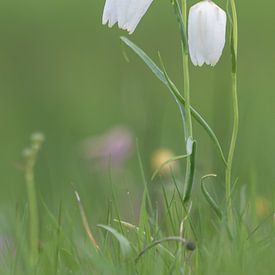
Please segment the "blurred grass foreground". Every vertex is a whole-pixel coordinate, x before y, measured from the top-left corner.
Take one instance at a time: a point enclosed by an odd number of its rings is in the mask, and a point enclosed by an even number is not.
[[[120,42],[119,36],[123,33],[116,28],[109,30],[100,24],[104,1],[81,0],[41,1],[4,1],[0,2],[0,172],[0,274],[210,274],[274,274],[275,241],[274,206],[275,202],[274,105],[275,100],[274,87],[275,36],[274,1],[262,5],[245,0],[237,1],[240,27],[239,66],[240,129],[235,158],[233,174],[237,181],[233,197],[235,222],[231,229],[215,215],[202,194],[200,179],[206,174],[215,173],[218,177],[205,179],[205,186],[219,205],[223,205],[224,183],[223,164],[212,142],[198,124],[193,124],[198,146],[197,166],[192,203],[189,208],[184,208],[180,195],[184,178],[184,160],[170,163],[161,170],[152,182],[151,176],[166,160],[185,153],[180,114],[165,89],[137,57]],[[230,78],[230,50],[228,42],[219,64],[213,69],[191,67],[192,103],[206,118],[221,141],[223,148],[227,148],[230,140],[231,111]],[[161,52],[167,68],[178,86],[182,87],[180,42],[174,12],[169,1],[155,1],[131,39],[141,46],[154,60],[158,60],[157,51]],[[225,1],[214,1],[224,8]],[[197,3],[192,0],[187,5]]]

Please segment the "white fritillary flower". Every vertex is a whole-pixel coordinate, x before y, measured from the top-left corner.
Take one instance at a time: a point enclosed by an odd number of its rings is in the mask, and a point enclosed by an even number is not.
[[[188,27],[188,38],[189,50],[192,63],[196,66],[201,66],[205,63],[214,67],[219,60],[222,54],[223,49],[225,44],[226,28],[226,14],[223,10],[210,0],[204,0],[192,6],[189,12]]]
[[[133,33],[141,19],[147,11],[153,0],[106,0],[106,1],[103,13],[102,23],[104,24],[108,23],[108,26],[111,27],[115,24],[118,23],[119,28],[126,30],[131,34]]]

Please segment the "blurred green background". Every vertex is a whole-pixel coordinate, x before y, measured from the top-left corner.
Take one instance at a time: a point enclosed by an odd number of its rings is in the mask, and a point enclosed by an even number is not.
[[[110,191],[108,171],[99,170],[91,164],[87,165],[79,153],[79,144],[88,137],[104,133],[116,125],[126,125],[139,141],[146,174],[150,175],[150,160],[152,152],[159,148],[168,148],[178,155],[184,153],[183,134],[178,110],[164,87],[132,52],[121,45],[119,35],[128,35],[115,27],[111,30],[100,24],[104,0],[17,1],[1,0],[0,8],[0,219],[9,215],[15,208],[16,203],[25,201],[24,175],[20,168],[22,164],[22,150],[29,145],[29,135],[38,130],[45,134],[46,142],[40,155],[36,173],[36,179],[40,196],[55,212],[60,200],[73,204],[72,182],[76,185],[89,207],[95,210],[94,221],[104,220],[101,209],[105,209]],[[274,195],[275,164],[275,117],[274,112],[275,92],[275,35],[274,2],[256,3],[246,0],[238,1],[239,24],[240,28],[239,71],[240,130],[233,175],[239,178],[239,183],[249,185],[253,179],[256,183],[257,192],[271,199]],[[227,152],[231,128],[230,53],[228,42],[220,63],[213,69],[209,67],[196,68],[191,65],[191,102],[205,117],[216,132]],[[178,86],[182,88],[181,63],[178,29],[173,11],[168,0],[155,0],[135,32],[130,38],[156,60],[158,49],[162,55],[170,75]],[[214,146],[202,129],[195,122],[195,137],[199,143],[199,151],[197,177],[213,172],[218,173],[221,186],[223,182],[223,171],[221,161]],[[113,181],[122,192],[142,192],[142,183],[135,151],[120,173]],[[216,1],[221,7],[225,8],[225,1]],[[130,63],[123,57],[126,52]],[[191,5],[197,1],[189,1]]]

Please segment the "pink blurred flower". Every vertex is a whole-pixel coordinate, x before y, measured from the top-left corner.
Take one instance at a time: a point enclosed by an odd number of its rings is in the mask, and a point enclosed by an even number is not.
[[[84,141],[83,146],[84,151],[84,155],[86,159],[96,161],[100,168],[107,168],[111,164],[113,168],[121,168],[126,160],[131,156],[133,149],[133,136],[131,132],[128,128],[121,126],[116,127],[112,128],[107,132],[99,136],[91,137]]]

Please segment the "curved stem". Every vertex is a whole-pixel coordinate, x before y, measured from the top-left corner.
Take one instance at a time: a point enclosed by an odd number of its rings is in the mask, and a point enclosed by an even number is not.
[[[232,80],[232,89],[233,111],[233,127],[230,146],[228,156],[226,172],[226,195],[227,209],[227,213],[229,220],[232,218],[232,210],[231,187],[231,181],[232,167],[237,138],[238,133],[239,119],[238,99],[237,86],[237,57],[238,37],[238,33],[237,14],[236,9],[235,0],[230,0],[230,4],[232,13],[231,40],[232,64],[232,72],[231,76]]]
[[[139,262],[138,261],[147,251],[156,246],[159,245],[164,242],[175,241],[182,243],[186,249],[190,251],[194,251],[196,248],[196,244],[191,241],[185,239],[181,237],[175,236],[170,236],[172,237],[168,237],[158,240],[157,240],[153,242],[147,246],[140,252],[135,260],[135,262]]]

